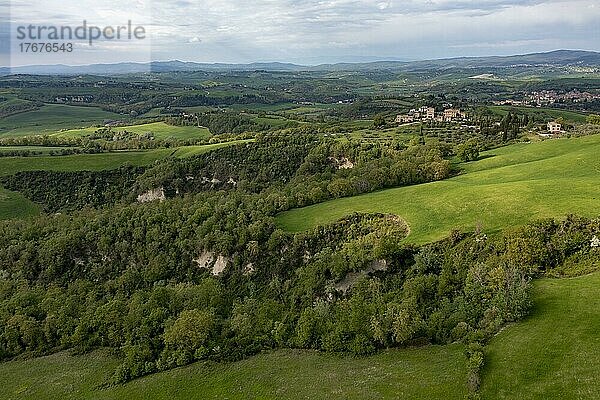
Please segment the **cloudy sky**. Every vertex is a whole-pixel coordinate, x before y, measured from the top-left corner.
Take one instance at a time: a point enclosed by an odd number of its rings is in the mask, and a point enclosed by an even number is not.
[[[77,52],[67,55],[25,56],[17,48],[18,42],[13,36],[11,60],[14,65],[61,62],[71,64],[126,61],[169,60],[175,59],[202,62],[229,62],[280,61],[310,64],[329,62],[387,59],[408,60],[464,56],[515,54],[560,49],[600,50],[600,2],[596,0],[268,0],[183,0],[141,1],[104,0],[100,6],[97,0],[16,0],[12,1],[0,0],[3,28],[14,36],[17,27],[26,24],[75,26],[85,20],[90,24],[102,27],[124,25],[129,20],[145,27],[149,37],[141,41],[117,41],[99,40],[92,46],[75,42]]]

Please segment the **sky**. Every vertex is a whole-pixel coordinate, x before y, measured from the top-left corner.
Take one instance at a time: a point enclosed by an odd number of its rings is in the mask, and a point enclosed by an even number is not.
[[[404,0],[180,0],[147,1],[139,0],[105,0],[100,3],[96,0],[0,0],[0,53],[3,58],[0,65],[63,64],[79,65],[106,62],[166,60],[237,63],[280,61],[307,64],[385,60],[414,60],[469,56],[520,54],[561,49],[600,50],[600,0]],[[73,41],[74,51],[26,54],[19,46],[28,40],[16,40],[17,26],[79,26],[84,21],[99,28],[125,26],[130,19],[134,26],[142,25],[146,34],[143,40],[107,40],[101,37],[90,46],[87,41]],[[9,52],[6,37],[12,37]]]

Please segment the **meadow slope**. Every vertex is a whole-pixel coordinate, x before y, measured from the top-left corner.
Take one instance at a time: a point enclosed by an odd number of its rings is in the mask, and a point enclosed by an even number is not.
[[[196,139],[206,139],[211,136],[210,131],[206,128],[194,126],[177,126],[169,125],[163,122],[156,122],[152,123],[115,127],[111,128],[113,132],[121,132],[126,131],[138,135],[142,135],[150,132],[155,138],[162,139],[177,139],[181,140]],[[87,127],[89,128],[68,130],[52,134],[49,136],[62,137],[68,138],[95,134],[93,133],[99,129],[96,127]]]
[[[473,230],[479,224],[486,232],[494,232],[507,227],[523,224],[532,220],[548,217],[561,217],[571,213],[587,216],[597,215],[600,208],[600,135],[576,138],[551,140],[536,143],[518,144],[497,149],[484,153],[480,161],[463,164],[463,174],[447,180],[420,185],[385,190],[355,197],[339,199],[283,213],[277,217],[277,223],[285,230],[296,232],[332,222],[354,212],[377,212],[397,214],[409,223],[412,232],[408,240],[415,243],[425,243],[442,238],[452,229]]]
[[[84,127],[96,124],[101,124],[105,120],[114,120],[122,118],[121,115],[103,110],[97,107],[74,106],[58,104],[46,104],[38,109],[5,117],[0,120],[0,137],[39,135],[54,133],[62,129],[70,129]]]
[[[597,381],[600,368],[600,272],[591,275],[570,279],[544,279],[534,283],[534,307],[530,316],[524,321],[509,327],[495,337],[486,348],[486,365],[483,372],[482,398],[491,399],[520,399],[524,400],[565,399],[600,399],[600,386]]]
[[[0,384],[5,390],[5,400],[30,399],[95,400],[138,399],[176,400],[193,399],[341,399],[395,399],[399,398],[460,399],[466,395],[466,367],[461,345],[449,345],[386,351],[374,356],[363,358],[343,357],[307,351],[284,350],[262,354],[249,359],[229,364],[197,363],[190,366],[148,376],[126,384],[106,389],[98,389],[118,363],[116,359],[101,351],[87,355],[73,357],[63,353],[27,361],[13,361],[0,364]]]

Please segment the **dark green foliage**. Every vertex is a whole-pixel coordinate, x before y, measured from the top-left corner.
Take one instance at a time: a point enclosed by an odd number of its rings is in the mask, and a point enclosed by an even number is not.
[[[373,126],[376,128],[380,128],[386,125],[385,115],[379,114],[377,115],[376,115],[373,122]]]
[[[468,345],[465,352],[467,359],[467,367],[468,373],[467,382],[468,388],[472,395],[476,398],[476,394],[479,390],[481,382],[480,379],[480,373],[482,368],[484,364],[484,356],[483,347],[480,343],[474,342]]]
[[[269,131],[272,128],[268,125],[260,124],[253,121],[250,117],[229,112],[215,112],[213,113],[205,113],[166,118],[165,122],[172,125],[179,126],[202,126],[208,128],[212,134],[238,134],[250,131],[255,132]]]
[[[135,201],[137,196],[151,190],[163,189],[168,198],[209,191],[234,190],[246,193],[261,193],[266,213],[273,214],[294,207],[317,203],[328,199],[355,195],[389,187],[409,185],[444,179],[450,175],[450,165],[443,146],[425,145],[399,149],[383,144],[362,144],[358,142],[340,142],[324,138],[314,133],[260,135],[256,142],[221,148],[208,153],[185,159],[169,158],[145,169],[124,167],[114,171],[64,173],[43,171],[22,173],[3,179],[4,185],[11,190],[20,191],[32,200],[42,204],[48,212],[67,211],[113,204],[120,201]]]
[[[145,170],[140,167],[130,167],[126,166],[116,170],[95,172],[82,171],[78,172],[32,171],[22,172],[12,176],[2,178],[1,184],[8,189],[22,192],[27,197],[34,202],[44,205],[45,211],[49,212],[68,211],[75,211],[85,206],[98,207],[115,204],[132,193],[132,189],[136,178]]]
[[[464,162],[476,161],[479,157],[479,151],[480,153],[479,145],[476,139],[471,139],[465,143],[461,144],[456,147],[456,153],[459,159]]]
[[[457,340],[485,340],[504,323],[522,317],[528,309],[529,279],[540,271],[554,270],[572,256],[598,261],[599,253],[589,242],[600,230],[599,221],[570,218],[563,222],[545,221],[492,238],[455,234],[445,241],[419,248],[401,245],[407,227],[398,218],[382,215],[354,215],[338,223],[293,236],[275,229],[272,219],[261,214],[262,197],[235,192],[227,195],[205,194],[157,204],[116,207],[109,210],[2,223],[0,227],[0,355],[5,359],[27,352],[42,354],[70,347],[83,352],[99,346],[111,347],[123,354],[124,362],[113,378],[119,381],[204,359],[233,360],[270,348],[290,346],[367,355],[382,348],[430,342],[445,343]],[[194,261],[209,249],[229,260],[226,269],[217,277]]]
[[[600,125],[600,115],[591,114],[593,115],[589,115],[586,120],[588,124]]]

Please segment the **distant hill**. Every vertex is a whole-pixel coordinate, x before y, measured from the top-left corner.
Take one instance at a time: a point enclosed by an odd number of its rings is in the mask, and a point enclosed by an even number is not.
[[[470,68],[525,66],[600,66],[600,53],[588,51],[558,50],[550,52],[508,56],[468,57],[405,62],[397,61],[384,61],[364,63],[349,63],[325,64],[314,66],[306,66],[288,63],[273,62],[269,63],[236,64],[216,63],[201,63],[177,61],[172,61],[144,63],[131,63],[99,64],[80,66],[54,65],[47,65],[16,67],[11,70],[0,66],[0,75],[15,74],[54,75],[113,75],[150,72],[231,71],[253,71],[257,70],[274,71],[340,71],[389,70],[407,71],[423,69]]]
[[[455,58],[412,62],[408,67],[435,68],[443,67],[470,68],[495,67],[526,66],[541,66],[545,65],[560,66],[600,66],[600,53],[587,51],[559,50],[550,52],[508,56],[472,57]]]

